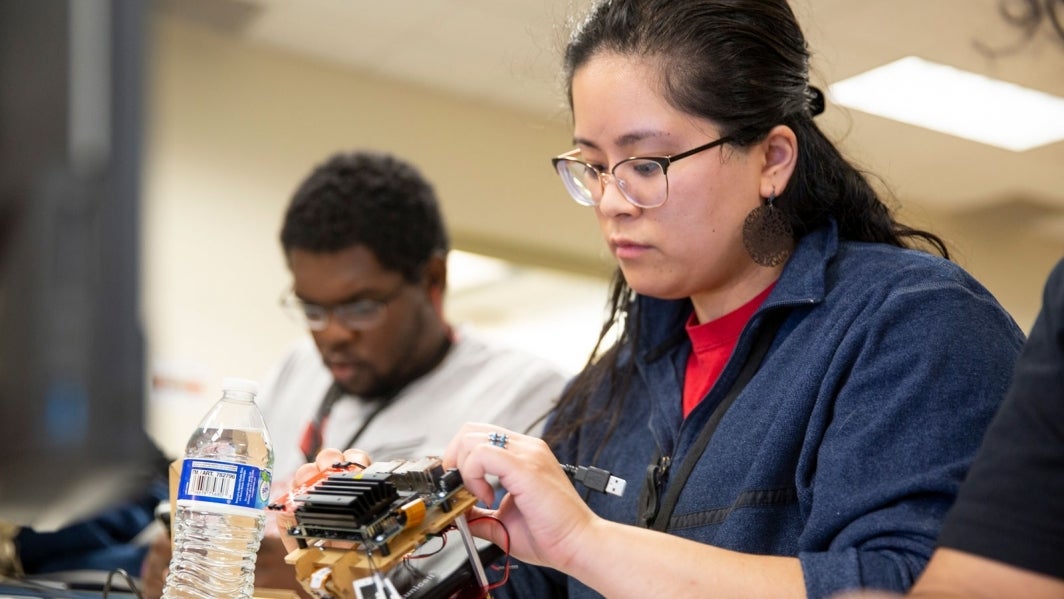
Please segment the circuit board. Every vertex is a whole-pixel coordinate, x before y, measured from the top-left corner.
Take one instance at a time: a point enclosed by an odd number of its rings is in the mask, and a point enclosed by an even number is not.
[[[362,594],[354,590],[358,581],[385,574],[422,545],[453,526],[459,527],[482,586],[486,586],[482,568],[463,514],[478,501],[464,486],[457,470],[443,470],[440,458],[430,457],[417,460],[398,460],[375,463],[364,469],[354,464],[338,464],[268,506],[273,510],[282,510],[294,517],[294,525],[287,527],[287,533],[298,541],[299,548],[286,556],[286,562],[294,566],[299,580],[313,596],[358,599]]]

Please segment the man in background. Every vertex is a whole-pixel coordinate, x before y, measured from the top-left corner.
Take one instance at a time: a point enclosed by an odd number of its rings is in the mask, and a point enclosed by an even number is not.
[[[294,348],[264,384],[259,400],[273,441],[275,456],[275,480],[287,482],[298,466],[312,460],[322,447],[357,447],[368,452],[375,461],[440,455],[461,424],[470,420],[496,423],[506,428],[537,432],[568,376],[546,361],[518,351],[488,344],[469,331],[452,327],[443,315],[449,241],[433,188],[412,165],[386,154],[360,151],[335,155],[313,170],[297,189],[284,217],[280,240],[294,284],[281,300],[286,312],[309,329],[312,337]],[[268,526],[256,568],[256,587],[299,589],[292,567],[283,563],[285,551],[274,526]],[[169,558],[169,543],[155,543],[143,570],[145,595],[159,596]]]

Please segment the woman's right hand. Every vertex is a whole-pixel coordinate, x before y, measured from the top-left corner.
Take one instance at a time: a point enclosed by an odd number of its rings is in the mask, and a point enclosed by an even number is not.
[[[444,455],[444,468],[458,467],[466,488],[487,505],[493,504],[494,488],[486,477],[495,476],[507,493],[496,510],[475,509],[469,518],[472,532],[477,536],[491,541],[526,563],[544,565],[564,571],[571,562],[583,549],[585,534],[600,520],[583,501],[549,448],[541,439],[512,432],[493,425],[468,423],[451,441]],[[498,442],[499,435],[505,435],[505,443]]]

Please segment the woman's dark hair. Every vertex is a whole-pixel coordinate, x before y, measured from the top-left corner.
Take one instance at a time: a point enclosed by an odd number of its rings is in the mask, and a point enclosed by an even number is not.
[[[383,268],[401,273],[409,282],[417,281],[431,255],[447,253],[449,246],[448,237],[433,188],[415,167],[390,155],[364,151],[336,154],[315,168],[296,190],[284,217],[280,238],[285,254],[296,248],[317,253],[332,253],[360,244],[371,250]]]
[[[679,110],[714,122],[732,146],[744,147],[761,142],[776,125],[786,125],[794,131],[798,145],[797,166],[775,204],[791,224],[796,239],[834,219],[842,239],[883,243],[901,247],[928,246],[948,259],[948,250],[939,236],[898,223],[864,176],[842,156],[812,119],[823,110],[823,95],[808,83],[809,54],[803,32],[786,0],[606,0],[598,3],[573,33],[565,52],[565,75],[571,107],[573,74],[601,52],[657,60],[666,100]],[[545,434],[550,443],[566,438],[582,424],[605,416],[616,422],[633,363],[618,369],[618,360],[625,347],[632,347],[639,333],[625,320],[635,296],[618,270],[612,285],[609,315],[587,366],[560,400],[558,414]],[[591,414],[585,407],[592,390],[603,384],[614,385],[609,405]],[[621,336],[608,352],[597,355],[609,330],[620,330]]]

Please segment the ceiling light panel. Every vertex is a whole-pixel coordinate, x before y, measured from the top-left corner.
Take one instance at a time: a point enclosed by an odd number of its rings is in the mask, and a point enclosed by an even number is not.
[[[1020,152],[1064,140],[1064,98],[915,57],[909,56],[834,84],[829,87],[831,99],[838,104],[887,118],[1013,151]]]

